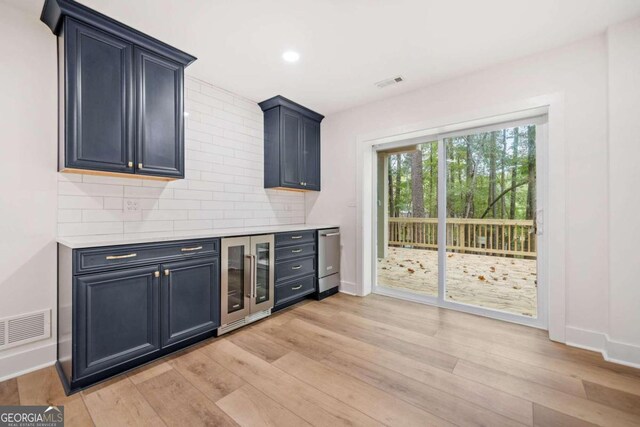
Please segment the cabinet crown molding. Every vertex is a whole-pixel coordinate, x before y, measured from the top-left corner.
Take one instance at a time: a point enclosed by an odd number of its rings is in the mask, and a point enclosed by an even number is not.
[[[276,107],[283,106],[295,111],[316,121],[320,122],[324,119],[324,115],[318,113],[312,110],[286,98],[280,95],[278,95],[273,97],[262,102],[258,103],[263,112]]]
[[[40,18],[51,30],[54,34],[58,36],[62,30],[64,17],[70,17],[99,29],[117,36],[153,52],[160,54],[181,64],[187,66],[196,60],[196,57],[176,48],[113,19],[73,0],[45,0]]]

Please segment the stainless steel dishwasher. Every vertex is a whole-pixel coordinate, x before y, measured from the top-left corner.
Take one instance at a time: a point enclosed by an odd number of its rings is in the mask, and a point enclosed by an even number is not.
[[[332,228],[318,230],[318,266],[317,270],[318,278],[318,286],[316,298],[320,300],[338,292],[340,283],[340,253],[341,249],[340,242],[340,228]]]

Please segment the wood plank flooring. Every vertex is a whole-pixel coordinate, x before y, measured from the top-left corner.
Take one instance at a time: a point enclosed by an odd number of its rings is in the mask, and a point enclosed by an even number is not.
[[[640,426],[640,370],[605,362],[600,355],[549,341],[544,331],[376,295],[360,298],[339,294],[321,302],[307,301],[221,338],[212,339],[70,396],[65,396],[53,366],[0,383],[0,405],[63,404],[68,426],[190,425],[295,426],[425,426]]]

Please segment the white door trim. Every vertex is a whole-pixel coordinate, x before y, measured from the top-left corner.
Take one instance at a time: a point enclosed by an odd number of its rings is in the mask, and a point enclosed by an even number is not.
[[[375,241],[376,231],[374,218],[376,197],[374,185],[375,167],[374,145],[393,143],[404,145],[432,140],[435,135],[452,132],[465,128],[486,126],[497,122],[517,120],[521,118],[530,117],[546,112],[548,116],[547,135],[547,168],[543,183],[547,200],[544,214],[546,266],[541,274],[546,275],[549,306],[548,311],[548,324],[549,336],[552,340],[565,342],[565,255],[565,195],[566,177],[564,98],[563,93],[555,93],[484,108],[480,110],[464,112],[451,117],[435,118],[426,122],[385,130],[357,137],[356,169],[357,173],[356,193],[358,198],[357,203],[357,274],[356,293],[363,296],[370,293],[375,279]]]

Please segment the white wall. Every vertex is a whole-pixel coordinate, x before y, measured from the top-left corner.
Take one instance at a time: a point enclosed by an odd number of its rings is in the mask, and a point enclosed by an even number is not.
[[[58,235],[63,236],[95,236],[98,240],[108,236],[123,236],[149,235],[158,236],[192,234],[212,229],[304,223],[304,194],[296,192],[265,190],[263,186],[263,114],[257,104],[193,78],[186,77],[185,109],[189,114],[186,120],[185,142],[186,154],[186,179],[168,182],[126,178],[103,177],[88,175],[58,174]],[[126,208],[136,202],[140,210],[131,211]]]
[[[336,222],[341,225],[344,237],[344,289],[357,290],[356,251],[358,243],[356,239],[356,137],[394,128],[399,128],[428,120],[434,122],[467,113],[473,117],[474,112],[538,96],[559,93],[564,96],[564,121],[566,168],[566,252],[565,263],[567,340],[580,345],[590,345],[591,332],[604,333],[608,330],[609,312],[608,200],[607,87],[607,44],[605,36],[601,35],[566,47],[499,65],[468,75],[428,87],[422,90],[328,116],[323,123],[322,149],[324,173],[321,194],[307,196],[308,221]],[[590,337],[581,342],[577,339],[583,332]],[[563,142],[551,140],[551,144]]]
[[[0,56],[2,63],[0,70],[0,127],[2,134],[0,153],[3,163],[0,173],[0,318],[50,308],[55,320],[56,288],[56,227],[57,101],[56,50],[55,38],[40,21],[2,3],[0,7],[0,29],[1,33]],[[54,326],[51,339],[0,352],[0,377],[54,360],[56,355]]]
[[[640,18],[632,21],[611,27],[607,33],[609,60],[609,168],[610,172],[609,189],[609,215],[610,233],[609,246],[610,274],[609,332],[606,343],[610,355],[621,360],[635,358],[635,363],[640,365],[640,355],[628,353],[628,346],[618,344],[627,343],[640,345],[640,252],[637,247],[640,240],[640,223],[637,216],[640,210],[640,167],[637,162],[640,157]]]

